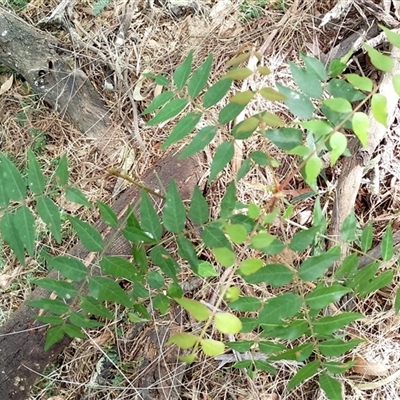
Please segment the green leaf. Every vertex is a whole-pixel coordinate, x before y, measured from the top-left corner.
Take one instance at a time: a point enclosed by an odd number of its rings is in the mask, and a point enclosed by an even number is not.
[[[251,246],[259,250],[263,249],[267,247],[275,240],[275,236],[274,236],[267,232],[262,232],[253,236],[251,240]]]
[[[87,318],[86,316],[78,312],[72,312],[69,316],[69,321],[74,325],[81,328],[92,328],[104,326],[105,325],[101,322]]]
[[[322,372],[319,378],[319,384],[321,388],[325,393],[327,398],[330,400],[343,400],[342,393],[342,386],[339,382],[339,381],[325,373],[326,372]]]
[[[399,288],[396,293],[395,301],[394,303],[395,313],[398,314],[400,310],[400,288]]]
[[[354,366],[356,361],[352,360],[354,361],[349,361],[345,363],[343,362],[324,362],[323,364],[327,371],[333,374],[343,374]]]
[[[209,54],[209,55],[202,65],[195,71],[189,81],[187,86],[189,95],[192,99],[196,98],[199,93],[203,90],[207,83],[211,70],[213,58],[213,54]]]
[[[281,264],[270,264],[263,267],[254,274],[244,277],[245,281],[252,284],[265,283],[275,287],[280,287],[288,284],[292,281],[294,274],[285,266]]]
[[[93,227],[88,223],[81,220],[77,217],[68,216],[68,220],[70,221],[80,240],[86,249],[92,252],[99,252],[103,250],[104,246],[104,242],[102,237],[100,233]]]
[[[351,102],[359,101],[363,100],[366,96],[361,92],[357,90],[351,85],[341,79],[333,79],[328,82],[327,88],[328,92],[335,98],[343,98]]]
[[[232,135],[235,139],[242,140],[249,138],[254,132],[257,128],[260,122],[259,118],[255,116],[253,116],[246,119],[245,119],[234,126],[231,132]]]
[[[350,84],[359,89],[367,92],[371,92],[374,86],[373,81],[369,78],[361,76],[357,74],[344,74],[345,78],[350,82]]]
[[[69,175],[68,168],[68,162],[67,158],[65,154],[64,154],[59,158],[57,167],[54,174],[55,180],[58,184],[58,185],[63,186],[67,184],[68,184]]]
[[[351,103],[347,100],[343,98],[330,98],[323,101],[323,104],[329,108],[330,109],[338,113],[348,113],[352,112],[352,108]]]
[[[383,54],[372,47],[365,43],[364,42],[364,47],[368,54],[371,62],[374,67],[382,71],[386,72],[390,71],[393,67],[393,62],[392,58],[388,56]]]
[[[204,149],[204,147],[208,145],[214,138],[218,130],[218,126],[206,126],[199,131],[190,143],[182,152],[179,156],[179,159],[183,159],[191,156]]]
[[[14,225],[18,233],[20,239],[27,250],[28,253],[32,258],[34,254],[35,240],[35,231],[36,233],[35,224],[35,218],[29,208],[25,206],[20,206],[16,211],[14,217]]]
[[[162,229],[159,217],[154,209],[153,205],[146,191],[142,189],[141,192],[140,213],[141,219],[141,229],[151,236],[155,240],[159,241],[162,236]]]
[[[322,94],[322,87],[319,79],[312,73],[306,70],[299,67],[290,61],[289,64],[290,68],[293,78],[297,85],[306,96],[314,98],[320,98]]]
[[[285,104],[286,104],[293,115],[299,118],[304,119],[308,119],[312,118],[314,111],[314,107],[310,99],[303,94],[282,85],[277,83],[277,87],[280,92],[288,98],[285,100]]]
[[[42,197],[37,200],[36,206],[36,210],[39,215],[50,231],[53,235],[57,243],[60,244],[62,240],[61,231],[61,219],[59,210],[57,206],[50,198],[46,197]]]
[[[197,274],[202,277],[205,278],[210,277],[214,277],[219,275],[218,273],[212,265],[211,263],[207,262],[202,262],[198,264],[198,269]]]
[[[353,253],[345,258],[343,262],[337,269],[335,272],[335,278],[337,279],[341,279],[345,277],[352,276],[353,272],[357,270],[359,259],[357,255]]]
[[[226,267],[230,267],[235,263],[236,259],[236,255],[232,250],[225,247],[220,247],[222,248],[213,248],[212,251],[214,254],[217,261],[221,266]]]
[[[352,277],[352,279],[347,281],[347,285],[351,288],[357,293],[362,290],[366,285],[374,279],[379,267],[379,262],[374,262],[365,266],[361,269],[356,272]]]
[[[322,335],[327,336],[325,335],[330,335],[337,330],[345,326],[358,319],[365,318],[362,314],[354,312],[343,312],[335,316],[326,316],[316,320],[312,322],[313,329],[316,334]]]
[[[192,334],[184,332],[183,332],[172,335],[169,339],[168,338],[167,345],[173,344],[177,344],[179,348],[186,350],[191,348],[195,345],[199,338]]]
[[[43,192],[45,187],[45,179],[43,174],[39,163],[35,155],[31,149],[28,149],[28,186],[33,193],[40,196]]]
[[[346,129],[352,129],[352,114],[351,112],[345,113],[340,113],[333,110],[324,104],[321,105],[321,110],[323,114],[326,118],[329,123],[333,126],[342,126]]]
[[[85,338],[85,334],[83,333],[81,329],[73,325],[65,324],[63,326],[63,331],[71,338],[81,338],[81,339]]]
[[[277,296],[267,300],[264,306],[259,315],[258,321],[260,323],[258,324],[280,322],[282,319],[294,316],[300,310],[301,304],[301,298],[296,294],[288,292]]]
[[[231,103],[229,103],[221,109],[219,113],[218,120],[219,124],[226,124],[232,121],[245,109],[246,105]]]
[[[36,316],[35,318],[37,321],[52,325],[52,326],[64,324],[64,320],[60,317],[56,316],[44,315],[42,316]]]
[[[319,231],[319,227],[315,226],[314,227],[307,229],[302,230],[296,233],[293,237],[289,245],[290,249],[296,252],[301,252],[303,251],[314,242],[316,236]]]
[[[203,101],[203,107],[207,109],[208,108],[216,104],[226,95],[230,88],[233,81],[232,79],[221,79],[208,89],[204,96]]]
[[[337,77],[339,75],[347,68],[347,64],[339,60],[333,60],[330,64],[328,68],[328,75],[333,78]]]
[[[304,320],[294,320],[287,324],[282,325],[270,324],[263,324],[260,326],[264,329],[264,333],[261,335],[271,338],[278,338],[286,340],[293,340],[297,339],[305,333],[309,329],[308,322]]]
[[[172,99],[174,96],[174,92],[170,91],[165,91],[155,97],[148,107],[142,112],[142,116],[150,113],[156,110]]]
[[[175,181],[171,179],[168,188],[166,197],[165,204],[163,211],[162,219],[165,229],[173,233],[181,233],[184,229],[186,221],[186,211],[176,185]]]
[[[250,90],[248,90],[246,91],[240,92],[230,97],[229,101],[232,103],[246,105],[254,98],[255,93]]]
[[[388,112],[387,111],[387,100],[385,96],[379,93],[373,95],[371,102],[371,108],[373,116],[375,120],[382,124],[385,127],[387,127]]]
[[[305,296],[305,300],[307,305],[312,309],[319,309],[323,308],[332,303],[336,302],[347,293],[351,292],[351,289],[337,284],[332,285],[334,286],[326,287],[318,287],[313,290]]]
[[[169,146],[186,137],[196,126],[202,117],[202,113],[196,112],[190,112],[180,119],[173,129],[172,131],[162,146],[162,149],[166,149]]]
[[[272,375],[276,375],[277,374],[277,370],[274,366],[270,364],[265,361],[259,360],[254,360],[254,365],[256,369],[262,371],[266,371]]]
[[[381,248],[381,252],[382,258],[384,261],[388,261],[393,257],[394,251],[394,247],[393,234],[391,225],[388,225],[382,238]]]
[[[118,218],[114,211],[111,207],[104,203],[99,201],[97,201],[97,205],[99,209],[102,218],[105,223],[111,227],[116,228],[118,227]]]
[[[55,299],[41,298],[43,299],[33,300],[28,302],[28,306],[36,308],[41,309],[52,312],[54,314],[61,315],[68,312],[69,309],[67,304],[66,304],[60,300]]]
[[[66,299],[70,299],[76,295],[77,291],[74,285],[68,282],[49,278],[43,278],[35,281],[34,280],[34,284],[56,294],[58,296]]]
[[[0,227],[2,238],[10,247],[15,255],[18,259],[20,263],[24,266],[26,265],[25,260],[25,256],[24,245],[19,235],[19,231],[17,229],[15,225],[15,218],[13,214],[6,213],[2,218],[0,223]]]
[[[249,351],[252,346],[253,346],[255,342],[252,340],[242,340],[240,341],[232,342],[228,342],[227,341],[226,346],[236,351],[244,353],[245,352]]]
[[[239,65],[244,62],[248,60],[251,55],[251,53],[249,52],[244,52],[246,53],[242,53],[229,60],[226,64],[226,66],[235,66]]]
[[[345,242],[351,242],[355,240],[356,236],[356,230],[358,221],[353,211],[345,218],[345,219],[342,226],[340,230],[340,235],[341,239]]]
[[[175,298],[174,300],[190,314],[195,320],[200,321],[205,321],[209,318],[210,314],[210,312],[206,306],[198,301],[181,297],[183,298]]]
[[[191,71],[192,62],[193,58],[193,50],[191,50],[186,58],[183,63],[178,66],[175,70],[173,74],[173,79],[175,84],[180,91],[184,86],[188,79]]]
[[[225,349],[225,344],[222,342],[211,339],[202,339],[200,343],[202,349],[205,354],[210,357],[214,357],[223,354]]]
[[[278,166],[279,164],[277,165],[277,161],[275,160],[264,152],[263,151],[255,150],[257,151],[253,151],[250,155],[250,158],[257,164],[263,166],[270,166],[274,167]]]
[[[306,380],[310,378],[316,374],[317,373],[320,366],[320,361],[316,360],[307,364],[298,370],[296,374],[292,377],[288,383],[287,388],[289,390],[291,390]]]
[[[329,145],[331,149],[331,158],[330,162],[331,166],[332,166],[336,163],[339,158],[345,151],[347,147],[347,140],[345,135],[340,132],[336,131],[331,136],[329,140]]]
[[[66,199],[70,201],[87,207],[90,209],[93,207],[86,197],[79,189],[72,187],[67,187],[66,190]]]
[[[301,279],[305,281],[313,281],[319,278],[332,266],[335,261],[339,259],[341,255],[341,251],[339,246],[335,246],[328,251],[322,254],[315,256],[308,257],[301,265],[298,271],[298,274]]]
[[[210,170],[210,174],[208,180],[210,182],[221,172],[234,157],[234,143],[229,141],[230,142],[224,142],[220,145],[216,149],[214,157],[211,164]]]
[[[158,245],[153,248],[150,253],[151,260],[162,270],[165,274],[176,282],[177,278],[176,276],[179,269],[179,265],[177,263],[167,251],[163,247]]]
[[[248,275],[255,274],[264,265],[264,261],[260,259],[254,258],[249,258],[244,260],[243,260],[240,265],[238,272],[242,275]]]
[[[170,85],[170,81],[164,76],[160,74],[158,74],[153,77],[157,85],[164,86],[168,86]]]
[[[279,343],[277,343],[269,341],[259,341],[258,344],[260,351],[265,354],[274,354],[279,352],[283,350],[285,350],[285,346]]]
[[[283,150],[291,150],[296,147],[302,144],[303,140],[301,131],[297,129],[291,128],[279,128],[281,129],[265,130],[265,136],[273,143],[279,148]]]
[[[361,343],[365,341],[361,339],[353,339],[346,342],[340,339],[329,339],[318,344],[318,347],[322,355],[329,357],[334,357],[341,356]]]
[[[239,80],[243,80],[247,78],[253,74],[254,72],[247,67],[242,67],[240,68],[234,68],[227,72],[223,78],[223,79],[230,78],[228,79]]]
[[[242,324],[239,318],[232,314],[224,312],[216,312],[214,319],[214,324],[217,330],[225,334],[236,334],[240,332],[242,328]]]
[[[207,247],[212,248],[217,248],[226,247],[231,250],[231,246],[229,240],[225,236],[222,230],[222,226],[217,223],[212,223],[208,225],[203,231],[201,237]]]
[[[52,328],[48,330],[46,334],[46,338],[44,346],[45,351],[49,350],[52,346],[60,341],[64,338],[64,326],[58,326]]]
[[[306,67],[306,70],[310,73],[314,74],[320,81],[325,81],[327,78],[327,73],[325,67],[321,61],[314,57],[307,56],[307,55],[301,52],[300,51],[300,56],[302,59]]]
[[[299,125],[305,128],[310,132],[317,136],[325,136],[331,133],[333,129],[333,127],[327,122],[323,120],[308,120],[310,121],[305,121],[299,122]]]
[[[199,224],[203,224],[208,220],[209,216],[209,207],[207,202],[203,196],[197,184],[194,189],[190,204],[189,212],[189,216],[192,222]]]
[[[355,134],[360,141],[363,147],[366,147],[368,142],[369,130],[369,120],[368,116],[364,113],[360,112],[356,112],[353,116],[352,121],[352,128]]]
[[[362,232],[361,239],[361,248],[363,252],[366,252],[371,249],[372,245],[373,237],[373,233],[372,222],[370,222],[367,227],[364,228]]]
[[[393,270],[388,270],[375,277],[368,282],[365,283],[365,285],[361,286],[359,290],[359,296],[361,297],[365,297],[365,296],[378,290],[385,287],[391,283],[393,279],[393,274],[394,274]]]
[[[132,303],[128,296],[118,284],[118,283],[107,277],[97,276],[92,276],[89,280],[88,287],[90,292],[92,296],[99,300],[104,301],[112,301],[116,303],[124,306],[128,308],[132,307]]]
[[[169,287],[167,290],[167,295],[172,298],[179,298],[183,297],[184,293],[182,288],[177,282],[173,282]]]
[[[261,306],[261,302],[258,298],[249,296],[242,296],[244,297],[239,297],[239,299],[228,304],[229,308],[239,311],[244,312],[252,312],[257,311],[259,310]]]
[[[272,88],[268,87],[264,87],[259,90],[260,95],[267,100],[272,101],[283,101],[287,99],[286,96]]]
[[[198,270],[199,266],[199,260],[197,256],[196,250],[193,245],[192,242],[182,235],[181,235],[177,237],[178,251],[179,256],[185,259],[189,262],[190,266],[195,274],[199,274]]]
[[[400,75],[394,75],[392,79],[392,83],[395,91],[398,96],[400,96]]]
[[[244,178],[246,174],[250,171],[251,167],[251,161],[248,159],[244,159],[238,171],[236,176],[236,180],[238,181]]]
[[[154,238],[150,236],[150,233],[148,234],[142,230],[134,227],[126,227],[123,231],[123,236],[129,241],[136,244],[147,243],[152,244],[156,242]]]
[[[2,185],[6,185],[7,189],[7,195],[10,200],[17,201],[21,201],[25,199],[26,193],[26,185],[22,176],[18,169],[15,166],[5,155],[0,153],[0,171],[2,171]]]
[[[244,226],[237,224],[224,224],[224,229],[226,233],[229,237],[232,242],[236,244],[241,244],[245,242],[247,238],[248,234],[246,229]]]
[[[80,281],[86,278],[88,272],[86,266],[78,259],[66,256],[59,256],[57,257],[49,257],[49,262],[51,267],[61,272],[63,276],[74,281]]]
[[[400,48],[400,35],[397,33],[391,30],[380,24],[378,24],[379,28],[381,28],[385,33],[390,43],[394,46]]]
[[[153,307],[160,312],[161,315],[165,315],[169,310],[170,306],[170,301],[168,297],[161,293],[159,293],[152,299]]]
[[[228,186],[222,199],[220,205],[221,209],[220,214],[221,218],[227,218],[232,215],[233,212],[236,206],[236,186],[235,181],[231,181]]]
[[[147,275],[147,282],[151,289],[159,289],[163,287],[165,283],[165,281],[162,275],[156,271],[149,271]]]
[[[305,179],[306,183],[312,187],[315,185],[317,177],[322,169],[322,162],[320,158],[315,154],[313,154],[307,161],[302,171],[303,175]]]
[[[103,305],[97,300],[92,297],[88,296],[81,296],[81,301],[80,305],[83,310],[90,314],[106,318],[107,319],[111,320],[114,318],[112,313],[110,312],[108,308]]]
[[[169,120],[173,118],[179,114],[188,104],[188,100],[184,98],[176,98],[178,99],[173,99],[168,102],[155,116],[146,123],[147,126],[153,126]]]
[[[260,115],[265,124],[272,127],[277,127],[286,125],[285,121],[275,114],[267,112],[268,111],[263,111]]]
[[[277,355],[272,356],[271,355],[270,360],[294,360],[300,362],[302,362],[308,359],[312,353],[313,349],[313,344],[311,343],[306,343],[299,346],[293,348],[289,350],[283,352]]]
[[[135,281],[140,280],[140,275],[135,266],[124,258],[117,256],[106,256],[101,259],[100,263],[100,267],[102,271],[108,274],[117,278],[124,278],[128,280]]]

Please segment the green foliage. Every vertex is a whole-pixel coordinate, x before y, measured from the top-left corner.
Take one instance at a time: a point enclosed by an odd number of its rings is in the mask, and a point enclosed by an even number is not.
[[[105,243],[97,228],[75,215],[64,215],[57,202],[60,193],[68,200],[87,208],[94,207],[84,193],[69,184],[68,162],[65,155],[53,163],[56,170],[44,173],[34,151],[28,150],[28,168],[23,174],[5,154],[0,154],[0,231],[2,242],[8,245],[20,263],[24,265],[26,257],[36,257],[39,224],[45,225],[57,244],[62,242],[63,222],[68,221],[86,250],[97,253],[96,265],[88,265],[70,256],[55,256],[42,252],[49,268],[59,271],[60,279],[44,278],[35,280],[35,284],[53,293],[55,297],[31,301],[30,306],[47,312],[37,320],[51,325],[46,338],[46,349],[66,337],[83,338],[83,329],[101,326],[102,322],[89,317],[112,319],[109,302],[127,308],[127,317],[132,323],[151,320],[150,308],[165,316],[174,302],[186,310],[202,327],[201,331],[176,333],[168,342],[189,352],[180,360],[193,363],[201,352],[210,357],[222,354],[226,347],[242,352],[252,351],[263,353],[265,360],[243,360],[234,364],[234,368],[245,368],[251,377],[257,370],[277,374],[274,363],[279,360],[293,360],[304,364],[293,375],[288,384],[288,391],[317,376],[321,388],[329,399],[342,399],[342,388],[335,375],[345,372],[352,364],[337,361],[363,341],[359,338],[348,339],[343,332],[347,326],[364,317],[358,312],[338,311],[341,299],[346,295],[362,298],[390,284],[395,272],[389,267],[381,273],[378,259],[360,269],[355,243],[365,254],[373,244],[372,222],[361,231],[355,213],[348,215],[340,231],[340,241],[348,245],[352,252],[344,258],[339,242],[325,249],[327,222],[318,195],[315,199],[311,225],[282,240],[272,226],[292,217],[294,203],[280,198],[293,174],[276,186],[273,201],[266,206],[239,201],[236,190],[238,182],[256,164],[273,171],[280,163],[269,154],[256,148],[243,160],[235,178],[227,186],[219,205],[219,217],[210,217],[210,204],[199,187],[195,187],[189,204],[185,204],[173,179],[168,186],[162,211],[155,207],[148,189],[142,188],[137,206],[129,208],[125,217],[119,219],[111,207],[101,202],[96,202],[102,221],[120,232],[132,244],[132,259],[106,254]],[[213,140],[217,143],[208,178],[209,184],[217,179],[235,156],[235,140],[244,140],[257,135],[293,157],[296,167],[310,188],[309,196],[315,194],[319,177],[324,175],[322,157],[327,153],[333,166],[341,156],[349,154],[343,128],[353,132],[364,147],[368,141],[369,119],[361,110],[359,105],[370,104],[374,118],[385,126],[387,122],[386,100],[369,79],[355,74],[342,74],[346,67],[344,60],[332,62],[326,69],[319,60],[300,54],[305,66],[289,65],[297,89],[277,83],[277,87],[244,92],[231,96],[223,108],[217,106],[226,97],[233,83],[254,74],[270,74],[269,68],[263,66],[254,71],[240,65],[253,55],[244,51],[226,64],[229,69],[223,77],[208,88],[214,57],[210,56],[195,70],[192,51],[168,78],[160,75],[148,75],[165,88],[144,111],[150,126],[177,119],[162,148],[166,148],[184,139],[188,142],[179,157],[184,158],[200,152]],[[223,268],[229,268],[229,281],[220,286],[217,303],[212,307],[200,301],[186,297],[181,285],[181,271],[205,278],[218,277]],[[284,102],[293,116],[292,123],[286,123],[277,115],[261,110],[240,122],[227,135],[225,125],[235,119],[258,95],[265,101]],[[382,239],[381,256],[383,261],[390,261],[395,253],[392,227],[388,224]],[[392,59],[365,45],[374,66],[384,71],[391,67]],[[268,284],[268,297],[244,295],[238,282],[260,287]],[[256,329],[259,339],[224,343],[224,335],[250,332]],[[211,125],[199,124],[210,107],[219,115]],[[400,36],[384,29],[393,45],[400,45]],[[394,302],[395,313],[400,311],[400,293],[398,289]],[[94,3],[98,14],[110,1]],[[301,263],[294,265],[285,257],[286,251]],[[125,291],[117,281],[129,281],[129,291]],[[171,243],[175,244],[179,254],[170,254]],[[219,335],[215,338],[209,338],[211,326]],[[397,91],[400,86],[398,76],[393,83]],[[86,283],[89,292],[83,295],[82,289]]]

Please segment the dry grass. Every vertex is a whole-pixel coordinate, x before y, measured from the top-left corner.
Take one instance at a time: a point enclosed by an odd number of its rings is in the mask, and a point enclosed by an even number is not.
[[[110,166],[121,167],[140,177],[162,156],[161,145],[170,132],[171,123],[157,128],[147,127],[140,113],[150,102],[159,89],[141,75],[147,71],[169,75],[192,48],[195,52],[195,63],[199,64],[210,52],[215,54],[215,67],[210,82],[215,82],[223,72],[225,63],[244,45],[260,48],[294,1],[267,1],[259,18],[243,23],[238,4],[228,1],[200,1],[198,14],[187,13],[177,19],[156,2],[150,6],[146,3],[115,0],[96,18],[92,16],[90,1],[77,1],[65,28],[46,26],[48,30],[59,38],[74,65],[84,70],[110,107],[117,137],[112,137],[120,148],[120,156],[111,161],[97,152],[93,143],[35,98],[18,77],[11,89],[0,97],[1,150],[11,155],[19,164],[23,164],[27,148],[34,148],[42,165],[49,168],[56,158],[65,153],[70,161],[71,181],[83,190],[90,200],[98,199],[111,203],[115,181],[105,173]],[[115,309],[116,320],[101,330],[87,332],[87,340],[75,340],[60,358],[58,363],[49,367],[32,392],[31,400],[120,399],[134,399],[140,377],[129,333],[132,329],[121,309]],[[388,379],[399,370],[399,319],[390,311],[395,289],[394,285],[357,303],[357,310],[366,314],[367,318],[353,329],[352,336],[366,338],[366,343],[349,356],[359,357],[386,371],[382,376],[354,373],[343,377],[346,389],[346,399],[399,399],[399,378]],[[205,358],[188,368],[182,383],[182,399],[234,399],[239,400],[324,399],[314,379],[289,394],[284,387],[299,367],[296,363],[285,362],[277,363],[277,377],[261,372],[253,381],[242,371],[234,370],[214,360]],[[279,29],[265,53],[265,62],[273,71],[269,77],[246,81],[247,88],[256,88],[279,81],[290,85],[290,75],[285,63],[288,58],[297,62],[299,51],[326,52],[344,30],[345,21],[332,30],[321,31],[318,27],[320,17],[332,7],[335,1],[305,0]],[[393,220],[399,206],[398,185],[400,178],[399,142],[395,135],[390,135],[383,153],[379,193],[376,199],[367,199],[360,193],[357,213],[362,222],[383,220],[376,232],[377,239],[388,220]],[[243,156],[256,149],[267,151],[283,163],[277,171],[259,167],[252,169],[246,179],[238,185],[239,200],[265,205],[270,197],[272,186],[283,179],[294,167],[291,160],[265,141],[256,137],[241,148]],[[19,306],[31,289],[31,280],[46,273],[39,261],[31,261],[24,270],[4,250],[0,259],[0,323]],[[218,214],[218,206],[227,185],[235,174],[234,166],[227,169],[208,189],[208,198],[214,215]],[[21,15],[34,24],[51,13],[58,1],[33,0]],[[306,200],[295,204],[293,221],[302,226],[309,224],[312,201]],[[195,298],[211,302],[217,290],[217,283],[204,281]],[[246,285],[237,280],[243,294],[271,297],[271,287]],[[108,362],[109,377],[104,377],[102,387],[90,385],[101,360]],[[56,253],[66,253],[76,239],[70,237],[62,249],[56,247],[44,231],[41,245]],[[260,102],[251,105],[248,113],[267,108],[289,120],[290,116],[285,108]],[[292,236],[296,228],[291,225],[275,224],[276,232],[284,239]],[[117,44],[118,33],[126,18],[131,18],[123,46]],[[204,165],[208,166],[219,143],[215,141],[204,152]],[[293,190],[293,198],[302,192],[302,185],[294,180],[287,189]],[[60,199],[60,204],[68,211],[79,214],[84,211]],[[322,201],[328,213],[332,198],[327,187]],[[192,321],[185,321],[182,328],[196,330],[201,329]],[[165,349],[160,346],[156,362],[163,360]],[[162,344],[158,321],[154,321],[154,328]],[[168,382],[156,381],[153,387],[167,386]],[[97,215],[84,213],[89,220],[95,220]],[[168,373],[173,376],[177,371],[172,366]],[[205,117],[211,121],[217,116],[210,114]],[[234,90],[239,91],[245,88],[238,84]],[[0,78],[3,82],[8,74],[2,73]],[[76,35],[70,37],[67,28]],[[360,389],[356,385],[371,385]],[[302,260],[292,259],[295,265]]]

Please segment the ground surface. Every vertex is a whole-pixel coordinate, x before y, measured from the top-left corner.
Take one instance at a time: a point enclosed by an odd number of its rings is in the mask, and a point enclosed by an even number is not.
[[[20,77],[15,77],[11,87],[0,94],[0,147],[22,164],[27,147],[33,149],[43,165],[49,165],[64,152],[69,157],[72,181],[83,190],[90,200],[100,199],[110,204],[115,193],[115,180],[106,173],[109,167],[123,168],[139,177],[164,155],[160,147],[171,129],[167,124],[161,128],[147,127],[140,113],[150,102],[157,89],[149,80],[141,79],[143,72],[170,74],[192,48],[195,52],[195,62],[199,65],[211,51],[215,56],[213,82],[222,74],[226,62],[244,45],[260,48],[277,28],[264,53],[274,81],[287,82],[289,76],[285,60],[297,62],[299,50],[321,57],[361,24],[361,17],[354,11],[322,29],[318,27],[322,17],[336,4],[334,0],[276,1],[250,1],[240,4],[227,0],[202,1],[193,6],[123,0],[112,2],[95,18],[91,2],[79,1],[65,15],[63,24],[45,24],[40,27],[50,32],[66,45],[63,51],[70,53],[71,62],[86,72],[112,111],[116,134],[112,139],[117,152],[112,160],[96,150],[93,143],[35,97]],[[151,384],[149,398],[266,400],[285,399],[324,399],[317,384],[312,380],[290,393],[286,392],[285,385],[296,369],[296,365],[285,362],[277,365],[278,377],[261,374],[252,381],[242,371],[235,371],[211,359],[205,359],[183,371],[171,358],[163,344],[164,322],[157,321],[138,331],[122,316],[100,331],[87,331],[87,340],[76,340],[62,355],[56,364],[49,366],[32,392],[31,399],[75,400],[80,399],[134,399],[138,388]],[[400,380],[393,375],[400,368],[399,319],[393,314],[390,301],[393,296],[394,285],[356,306],[368,316],[363,332],[357,332],[368,341],[353,356],[365,359],[369,369],[343,377],[347,399],[394,399],[400,397]],[[377,243],[387,221],[391,220],[396,231],[400,180],[398,127],[396,119],[388,136],[380,147],[379,190],[372,197],[366,182],[357,197],[356,212],[361,223],[375,220]],[[46,273],[39,263],[32,262],[24,269],[16,264],[7,252],[3,250],[0,268],[0,322],[6,320],[32,289],[31,280]],[[293,166],[288,158],[276,173],[254,168],[239,188],[239,197],[261,203],[271,196],[265,188],[282,179]],[[34,0],[18,11],[21,17],[35,25],[50,15],[57,5],[56,1]],[[217,204],[233,172],[228,169],[223,176],[207,190],[211,202]],[[295,211],[299,225],[308,225],[313,203],[306,200],[297,204]],[[213,282],[203,282],[194,292],[198,299],[210,299],[214,293]],[[64,254],[74,242],[74,237],[62,248],[55,249],[44,231],[42,242],[51,251]],[[210,161],[216,144],[214,142],[204,153],[204,170]],[[153,360],[146,370],[143,366],[142,343],[148,347],[147,357]],[[325,187],[324,206],[328,213],[331,206],[330,189]],[[67,211],[80,214],[83,210],[67,203],[61,204]],[[171,330],[191,323],[186,319],[175,320]],[[245,151],[269,145],[255,141]],[[8,71],[0,71],[0,84],[9,78]],[[179,396],[169,391],[175,384],[180,386]],[[125,27],[123,44],[118,43],[121,27]],[[331,184],[335,185],[339,171],[332,171]],[[290,188],[300,194],[302,189],[293,182]],[[242,292],[252,294],[253,287],[244,287]],[[90,220],[96,220],[97,215],[84,215]],[[279,110],[284,117],[290,115],[283,108]],[[166,370],[162,373],[153,372],[161,366]],[[361,389],[356,384],[370,385]]]

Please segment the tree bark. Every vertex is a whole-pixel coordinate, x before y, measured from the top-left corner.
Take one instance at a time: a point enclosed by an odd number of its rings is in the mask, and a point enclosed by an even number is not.
[[[108,108],[83,71],[78,69],[72,69],[68,62],[68,58],[59,51],[62,47],[54,37],[33,27],[0,6],[0,62],[23,76],[36,94],[41,95],[47,103],[60,113],[61,117],[68,117],[77,128],[87,136],[96,139],[98,147],[103,148],[112,132],[112,127]]]

